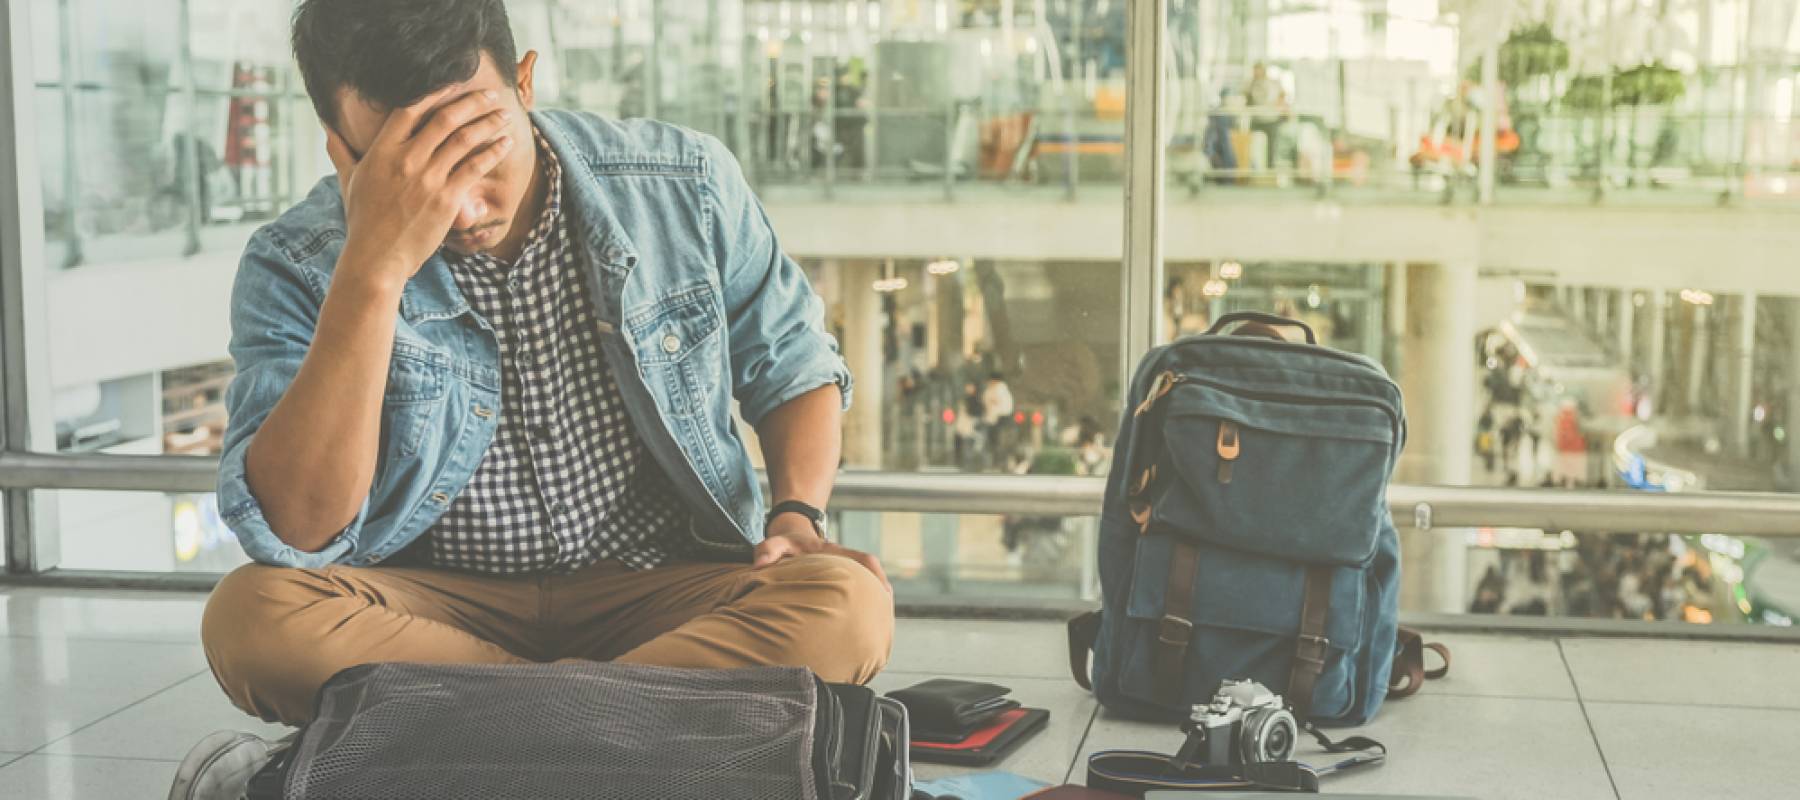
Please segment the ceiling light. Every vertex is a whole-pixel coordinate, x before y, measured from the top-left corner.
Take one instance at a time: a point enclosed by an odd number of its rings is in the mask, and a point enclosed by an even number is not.
[[[1682,289],[1679,294],[1680,298],[1684,301],[1692,304],[1705,306],[1714,304],[1714,297],[1711,293],[1695,289]]]

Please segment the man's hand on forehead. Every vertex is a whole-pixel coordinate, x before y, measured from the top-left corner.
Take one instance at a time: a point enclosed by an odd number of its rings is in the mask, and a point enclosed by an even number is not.
[[[386,116],[363,153],[357,154],[337,131],[327,126],[327,149],[337,169],[345,200],[347,224],[352,242],[393,257],[408,278],[439,247],[465,204],[479,202],[471,197],[478,183],[500,165],[515,143],[507,131],[516,111],[502,105],[499,92],[452,84]]]

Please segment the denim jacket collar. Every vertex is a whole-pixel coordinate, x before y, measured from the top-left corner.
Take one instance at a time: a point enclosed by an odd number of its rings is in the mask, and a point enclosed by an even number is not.
[[[564,169],[565,190],[568,194],[563,207],[574,223],[573,229],[592,245],[587,251],[597,255],[596,262],[598,266],[620,277],[627,275],[638,263],[638,252],[611,209],[607,195],[599,190],[587,153],[573,145],[559,122],[552,116],[534,111],[530,118],[564,165],[580,164],[582,169]]]

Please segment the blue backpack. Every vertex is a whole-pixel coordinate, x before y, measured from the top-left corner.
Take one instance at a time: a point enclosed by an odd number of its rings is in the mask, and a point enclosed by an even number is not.
[[[1448,653],[1398,628],[1399,543],[1386,501],[1386,487],[1404,443],[1406,426],[1400,390],[1379,365],[1364,357],[1320,347],[1305,324],[1269,314],[1225,315],[1210,332],[1155,349],[1141,362],[1133,379],[1106,488],[1098,537],[1103,609],[1070,621],[1071,660],[1076,679],[1114,713],[1149,720],[1184,720],[1194,704],[1205,704],[1224,680],[1253,679],[1282,695],[1301,721],[1353,726],[1371,720],[1392,687],[1395,696],[1415,692],[1425,678],[1422,649]],[[1272,326],[1297,326],[1306,332],[1307,345],[1283,341]],[[1247,323],[1236,333],[1261,335],[1217,335],[1235,323]]]

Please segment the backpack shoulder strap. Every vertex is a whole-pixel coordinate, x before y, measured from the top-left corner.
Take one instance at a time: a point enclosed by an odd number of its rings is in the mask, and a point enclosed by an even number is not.
[[[1309,718],[1312,698],[1318,679],[1323,672],[1330,642],[1325,635],[1333,573],[1333,567],[1315,564],[1307,567],[1305,571],[1301,619],[1286,699],[1299,718]]]
[[[1074,680],[1085,690],[1092,691],[1089,674],[1089,655],[1098,637],[1101,620],[1101,611],[1091,611],[1068,620],[1068,634],[1070,665]]]
[[[1401,626],[1398,633],[1398,641],[1388,694],[1389,698],[1404,698],[1417,693],[1427,680],[1443,678],[1450,668],[1451,655],[1447,646],[1438,642],[1426,643],[1419,631]],[[1443,665],[1435,669],[1426,670],[1424,656],[1425,650],[1431,650],[1441,657]]]

